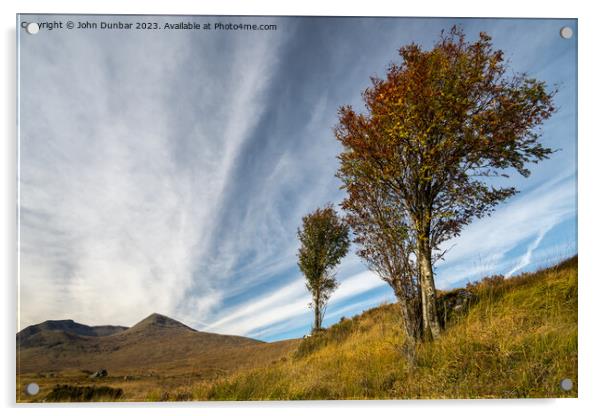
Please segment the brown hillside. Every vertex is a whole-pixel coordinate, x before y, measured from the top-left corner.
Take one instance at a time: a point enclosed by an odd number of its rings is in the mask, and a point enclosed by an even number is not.
[[[17,334],[17,345],[24,348],[44,345],[48,343],[58,342],[58,338],[70,339],[74,336],[85,336],[92,337],[112,335],[128,329],[128,327],[107,325],[101,326],[89,326],[78,323],[71,320],[49,320],[40,324],[28,326]]]
[[[18,360],[17,374],[50,374],[63,372],[91,372],[100,369],[107,369],[110,375],[138,375],[179,373],[192,373],[210,376],[227,372],[233,369],[244,367],[252,362],[270,362],[288,351],[294,342],[266,343],[246,337],[215,334],[197,331],[175,320],[159,314],[152,314],[131,328],[103,336],[80,334],[90,332],[85,330],[78,332],[70,329],[73,325],[49,325],[45,323],[33,327],[29,327],[17,334],[18,344],[17,354]],[[86,326],[70,321],[78,328]]]

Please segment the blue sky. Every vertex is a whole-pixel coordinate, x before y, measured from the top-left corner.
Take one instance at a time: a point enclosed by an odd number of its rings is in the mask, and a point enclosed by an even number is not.
[[[472,41],[482,30],[492,35],[495,46],[505,51],[511,68],[558,86],[558,111],[543,127],[542,142],[558,151],[549,159],[534,167],[528,180],[513,175],[507,181],[522,192],[499,207],[492,216],[471,223],[460,237],[447,243],[448,255],[436,268],[437,288],[451,288],[493,273],[512,275],[537,268],[577,252],[576,73],[577,29],[575,20],[216,17],[151,17],[157,23],[186,21],[278,24],[277,31],[41,31],[35,37],[19,31],[19,153],[19,328],[48,319],[73,319],[81,323],[132,325],[152,312],[166,314],[200,330],[250,336],[269,341],[307,334],[311,323],[310,299],[296,264],[296,230],[304,214],[330,201],[338,204],[344,196],[335,175],[340,148],[332,134],[338,107],[346,103],[362,110],[361,93],[369,84],[369,76],[382,75],[388,63],[396,60],[399,46],[414,41],[430,49],[441,31],[459,23]],[[336,273],[341,285],[329,302],[325,324],[393,299],[391,290],[364,266],[355,254],[349,254]],[[140,21],[135,17],[71,17],[72,21]],[[40,22],[68,18],[24,15],[21,20]],[[569,41],[558,36],[561,26],[571,26],[575,34]]]

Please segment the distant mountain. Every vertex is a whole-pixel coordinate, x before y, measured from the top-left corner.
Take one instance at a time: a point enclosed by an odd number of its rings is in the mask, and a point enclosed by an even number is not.
[[[17,334],[17,373],[33,373],[56,372],[71,370],[95,371],[101,368],[108,369],[109,373],[130,374],[172,371],[198,371],[210,373],[219,373],[250,364],[256,364],[277,359],[297,341],[290,342],[268,343],[246,337],[218,334],[198,331],[166,316],[154,313],[130,328],[115,326],[94,327],[81,324],[71,320],[57,321],[48,321],[25,328]]]
[[[113,335],[128,329],[128,327],[107,325],[101,326],[91,326],[85,325],[69,320],[48,320],[40,324],[28,326],[17,334],[17,345],[21,347],[30,347],[47,345],[49,341],[52,343],[61,338],[68,339],[72,339],[79,336],[93,337]]]

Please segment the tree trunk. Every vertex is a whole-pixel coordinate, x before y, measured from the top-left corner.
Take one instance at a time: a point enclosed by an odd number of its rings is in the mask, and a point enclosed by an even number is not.
[[[320,312],[319,308],[316,303],[314,307],[314,330],[319,330],[321,327],[320,316]]]
[[[320,293],[318,292],[314,298],[314,331],[316,331],[321,329],[321,319],[322,317],[320,307]]]
[[[435,285],[433,276],[430,247],[427,242],[419,240],[417,257],[419,262],[420,274],[421,298],[422,304],[423,332],[425,339],[437,339],[440,337],[441,329],[437,318]]]
[[[400,307],[401,316],[403,323],[404,344],[403,351],[410,367],[414,367],[416,362],[416,346],[418,334],[418,329],[414,313],[410,310],[408,301],[399,285],[394,286],[394,291]]]

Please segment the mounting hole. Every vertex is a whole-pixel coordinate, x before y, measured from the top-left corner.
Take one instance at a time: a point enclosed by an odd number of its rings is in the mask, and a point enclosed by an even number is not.
[[[32,34],[36,34],[38,33],[40,28],[38,24],[34,22],[31,22],[26,25],[26,29],[27,33]]]
[[[573,383],[571,379],[566,378],[561,381],[560,386],[564,391],[569,391],[573,389]]]
[[[560,36],[564,39],[570,39],[573,35],[573,31],[570,27],[566,26],[564,27],[562,27],[560,31]]]
[[[36,383],[30,383],[26,386],[25,393],[31,396],[37,395],[39,393],[40,389],[39,385]]]

